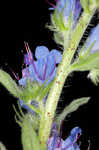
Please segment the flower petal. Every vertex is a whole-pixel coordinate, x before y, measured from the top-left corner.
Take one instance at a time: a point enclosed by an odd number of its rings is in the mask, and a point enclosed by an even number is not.
[[[32,63],[30,66],[29,64],[29,69],[30,79],[33,81],[37,80],[36,79],[36,74]],[[35,64],[35,63],[34,62],[34,64]]]
[[[25,77],[29,77],[29,68],[27,66],[26,68],[22,70],[22,77],[25,78]]]
[[[45,80],[45,74],[43,73],[47,73],[45,71],[46,63],[47,65],[46,59],[38,59],[35,63],[38,74],[39,79],[44,80]]]
[[[22,78],[18,81],[19,85],[24,86],[26,85],[27,78],[25,77],[26,78]]]
[[[74,20],[77,20],[79,17],[81,10],[81,5],[80,0],[75,0],[75,9],[74,16]]]
[[[35,56],[38,60],[39,59],[46,57],[49,53],[49,51],[47,47],[45,46],[38,46],[36,49]]]
[[[50,78],[54,71],[56,67],[56,63],[55,56],[51,54],[47,57],[47,66],[46,75],[46,79]]]
[[[60,63],[61,59],[62,61],[62,56],[61,52],[57,51],[59,50],[53,49],[52,49],[50,53],[50,55],[54,55],[55,57],[56,64]]]
[[[70,135],[73,141],[76,139],[76,135],[79,134],[83,133],[82,132],[82,130],[78,127],[76,127],[72,129],[70,133]]]

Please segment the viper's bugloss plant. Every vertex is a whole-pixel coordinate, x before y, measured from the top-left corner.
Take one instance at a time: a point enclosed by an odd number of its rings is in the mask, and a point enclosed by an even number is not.
[[[63,0],[56,0],[56,6],[49,2],[52,6],[51,21],[50,25],[47,25],[48,28],[53,31],[54,35],[54,39],[57,44],[61,45],[62,52],[58,51],[60,50],[52,49],[50,52],[46,46],[37,46],[35,51],[35,55],[36,61],[27,43],[25,41],[25,47],[27,52],[24,56],[24,63],[26,67],[22,71],[22,75],[21,79],[18,79],[18,84],[11,78],[9,74],[2,70],[0,70],[0,83],[4,85],[12,95],[16,97],[19,104],[19,113],[14,106],[14,108],[17,117],[16,121],[21,127],[21,133],[23,149],[24,150],[80,150],[80,146],[77,144],[77,140],[82,132],[80,127],[75,127],[71,130],[70,135],[66,140],[63,140],[59,133],[60,127],[62,122],[68,114],[77,110],[79,106],[83,105],[89,101],[90,97],[77,98],[79,99],[72,101],[69,105],[64,108],[60,114],[56,114],[56,110],[58,102],[65,82],[70,73],[74,71],[89,71],[88,77],[98,86],[99,80],[99,24],[92,28],[88,38],[84,44],[80,49],[79,44],[83,36],[85,31],[97,9],[99,8],[99,0]],[[21,108],[24,108],[28,111],[24,114]],[[0,146],[1,150],[6,149],[1,143]],[[76,50],[78,55],[74,57]]]

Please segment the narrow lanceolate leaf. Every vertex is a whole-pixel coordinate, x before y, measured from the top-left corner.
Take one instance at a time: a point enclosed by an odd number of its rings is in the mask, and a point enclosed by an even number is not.
[[[8,150],[6,148],[2,143],[1,141],[0,143],[0,150]]]
[[[99,52],[96,52],[92,54],[91,55],[84,59],[85,58],[80,59],[76,62],[73,64],[72,63],[72,68],[71,66],[72,70],[73,70],[77,71],[75,70],[82,71],[89,71],[95,69],[99,69]]]
[[[88,75],[88,79],[89,77],[95,85],[98,85],[99,83],[99,69],[94,69],[90,71]]]
[[[61,114],[57,117],[56,122],[57,120],[58,125],[60,125],[61,121],[65,119],[68,114],[73,112],[77,110],[81,105],[85,104],[89,101],[89,97],[82,97],[84,98],[80,98],[76,100],[75,100],[72,102],[67,106],[65,108]]]
[[[22,129],[22,140],[23,150],[42,150],[40,145],[39,140],[35,131],[33,127],[33,125],[31,121],[31,120],[28,115],[26,115],[23,122]]]
[[[4,71],[0,69],[0,82],[10,93],[16,97],[20,97],[21,93],[21,89],[17,86],[16,82],[11,78],[9,74]]]

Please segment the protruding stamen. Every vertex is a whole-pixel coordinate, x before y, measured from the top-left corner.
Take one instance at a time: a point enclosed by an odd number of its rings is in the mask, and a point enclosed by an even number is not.
[[[13,69],[8,66],[10,71],[11,71],[14,76],[16,80],[19,80],[19,76],[12,70]]]
[[[31,62],[33,58],[28,44],[27,42],[24,42],[25,46],[28,56],[29,61]]]
[[[40,79],[40,78],[37,71],[34,61],[34,60],[31,53],[29,46],[27,42],[24,42],[25,46],[29,59],[29,60],[33,66],[35,72],[38,78]]]
[[[48,1],[50,0],[46,0],[46,2],[54,8],[56,8],[56,5],[50,2]],[[57,5],[58,0],[54,0],[56,3]]]

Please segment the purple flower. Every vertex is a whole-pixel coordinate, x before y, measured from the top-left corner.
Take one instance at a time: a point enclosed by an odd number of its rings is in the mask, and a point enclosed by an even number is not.
[[[56,69],[56,64],[60,63],[62,56],[60,52],[58,50],[54,49],[53,50],[49,52],[48,48],[44,46],[38,46],[36,49],[35,56],[37,60],[35,62],[33,56],[33,55],[29,48],[28,43],[25,42],[25,46],[27,51],[27,54],[24,55],[24,62],[26,66],[26,68],[22,70],[22,77],[19,81],[19,85],[24,86],[22,87],[26,87],[27,80],[30,79],[32,83],[33,82],[38,82],[40,87],[47,79],[46,87],[55,77],[57,68]],[[22,102],[24,101],[20,99],[19,102],[21,107],[24,108],[33,114],[35,114],[33,110],[26,105],[26,103]],[[33,98],[33,101],[31,98],[31,104],[37,107],[36,102]],[[46,98],[45,97],[44,100],[44,104],[46,100]],[[34,101],[35,103],[32,102]]]
[[[26,68],[22,70],[22,77],[19,81],[19,84],[23,86],[25,86],[26,82],[28,78],[32,80],[30,81],[36,81],[41,85],[47,80],[48,80],[47,84],[53,80],[56,74],[56,64],[60,63],[62,56],[60,52],[58,50],[54,49],[49,52],[48,48],[44,46],[38,46],[36,49],[35,56],[37,60],[35,62],[33,56],[33,55],[30,50],[28,44],[29,43],[25,43],[26,51],[27,49],[27,54],[24,55],[24,62],[26,66]]]
[[[90,51],[91,54],[97,51],[99,52],[99,23],[97,26],[92,29],[90,34],[89,37],[89,38],[86,44],[85,49],[82,53],[86,52],[87,49],[94,43],[94,44]]]
[[[53,133],[53,136],[48,139],[48,149],[46,150],[80,150],[80,149],[76,142],[77,142],[77,141],[79,137],[80,134],[81,136],[82,130],[78,127],[76,127],[72,129],[70,133],[70,136],[65,140],[64,140],[60,137],[59,136],[57,131],[55,127]]]

